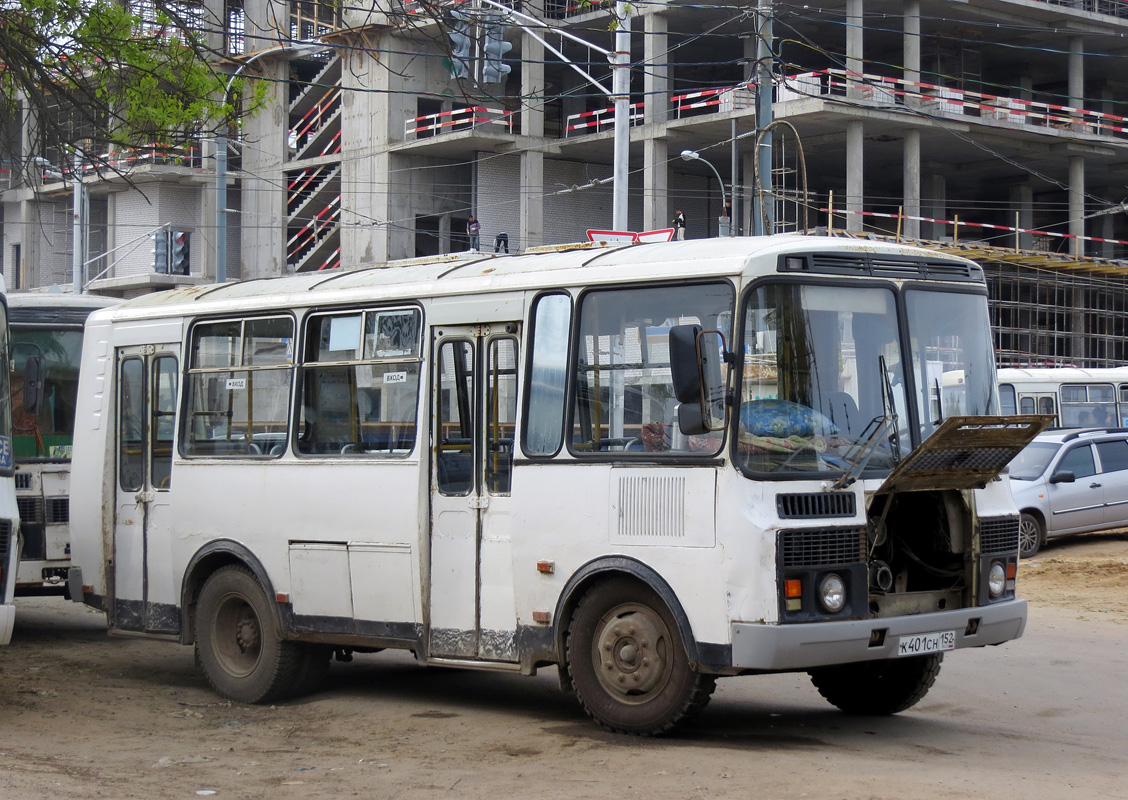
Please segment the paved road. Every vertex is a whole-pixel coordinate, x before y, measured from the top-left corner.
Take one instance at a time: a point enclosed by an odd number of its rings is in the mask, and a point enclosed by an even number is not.
[[[573,701],[558,694],[552,669],[533,679],[476,672],[418,668],[401,654],[378,654],[335,665],[327,689],[304,701],[276,708],[233,706],[217,700],[194,668],[190,649],[165,643],[104,637],[99,616],[65,602],[39,599],[21,605],[14,646],[0,650],[0,799],[73,796],[117,798],[196,797],[198,791],[215,791],[217,798],[405,797],[780,798],[1047,798],[1128,798],[1128,625],[1102,620],[1081,621],[1069,610],[1035,607],[1026,638],[1007,646],[950,655],[930,696],[909,712],[890,718],[853,718],[823,702],[804,675],[763,676],[724,680],[702,718],[676,736],[652,741],[605,734],[586,719]]]

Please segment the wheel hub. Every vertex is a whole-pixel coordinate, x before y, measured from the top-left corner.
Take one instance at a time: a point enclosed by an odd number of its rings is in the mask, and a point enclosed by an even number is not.
[[[240,652],[244,653],[257,647],[260,639],[260,635],[256,618],[250,617],[245,617],[239,621],[236,627],[236,644],[238,645]]]
[[[645,694],[655,689],[664,678],[666,667],[659,645],[665,633],[654,620],[642,612],[631,612],[608,621],[599,634],[596,645],[600,667],[600,681],[609,689],[623,695]]]

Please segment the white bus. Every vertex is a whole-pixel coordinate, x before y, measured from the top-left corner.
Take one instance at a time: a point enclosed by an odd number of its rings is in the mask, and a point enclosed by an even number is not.
[[[74,453],[72,596],[106,611],[110,628],[193,644],[207,678],[221,694],[240,702],[273,702],[316,687],[334,652],[409,649],[420,663],[530,673],[552,664],[589,714],[608,729],[641,735],[664,732],[706,704],[718,676],[805,670],[828,701],[851,712],[893,713],[910,707],[932,686],[944,651],[1006,642],[1024,631],[1027,604],[1015,595],[1019,517],[998,471],[1039,429],[1034,421],[997,415],[995,375],[983,272],[973,263],[903,246],[787,235],[603,247],[550,248],[521,256],[462,257],[183,289],[142,297],[90,315],[84,345]],[[942,369],[963,369],[965,387],[942,407],[930,401],[929,380]]]
[[[11,386],[16,497],[20,516],[21,545],[16,587],[17,594],[64,593],[70,560],[69,509],[70,464],[84,321],[91,311],[121,301],[96,296],[55,293],[15,293],[8,296],[12,369]]]
[[[9,368],[0,369],[0,645],[10,644],[15,618],[14,597],[19,556],[19,521],[14,486],[14,465],[12,451],[12,433],[9,385]],[[0,360],[0,364],[10,365],[10,356],[8,336],[8,310],[4,279],[0,274]]]
[[[1099,368],[1049,367],[1031,367],[1027,368],[1002,368],[998,370],[999,391],[1003,414],[1044,414],[1055,416],[1054,426],[1062,428],[1115,427],[1128,426],[1128,367]]]

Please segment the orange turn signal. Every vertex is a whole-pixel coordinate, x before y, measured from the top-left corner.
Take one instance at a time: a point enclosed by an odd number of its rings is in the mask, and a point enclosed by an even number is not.
[[[802,596],[802,583],[800,579],[790,579],[784,581],[784,593],[786,598],[797,598]]]
[[[1007,564],[1007,579],[1013,579],[1016,577],[1017,569],[1017,565],[1014,561]]]

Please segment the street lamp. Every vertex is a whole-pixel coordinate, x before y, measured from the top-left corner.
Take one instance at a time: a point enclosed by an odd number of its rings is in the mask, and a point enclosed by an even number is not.
[[[215,283],[226,283],[227,237],[226,199],[227,161],[228,141],[226,135],[217,135],[216,140],[216,208]],[[296,42],[289,45],[280,45],[260,51],[249,56],[228,78],[222,99],[222,105],[226,104],[233,83],[246,67],[256,60],[264,56],[286,51],[296,54],[318,51],[326,49],[326,45],[314,42]]]
[[[725,193],[724,183],[717,169],[708,161],[703,158],[697,151],[687,149],[680,152],[680,156],[685,161],[691,161],[698,160],[710,167],[717,177],[720,188],[722,199],[722,214],[727,207],[727,201]],[[730,232],[731,230],[731,218],[730,220]]]

